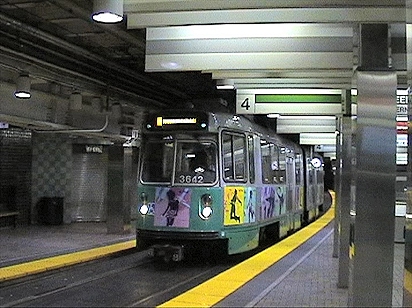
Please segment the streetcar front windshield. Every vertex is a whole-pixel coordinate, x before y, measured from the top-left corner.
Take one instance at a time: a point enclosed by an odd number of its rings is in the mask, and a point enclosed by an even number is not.
[[[192,184],[215,183],[217,174],[216,171],[217,148],[215,143],[206,141],[198,142],[188,142],[178,141],[177,144],[176,158],[175,183],[184,184]]]
[[[170,183],[172,178],[174,155],[174,142],[172,141],[167,142],[161,141],[150,141],[145,144],[141,178],[143,182],[165,183]]]
[[[141,178],[143,182],[152,183],[171,183],[173,178],[174,184],[179,184],[200,185],[206,183],[214,183],[217,179],[217,148],[216,143],[209,141],[197,141],[149,140],[144,147],[144,153],[141,172]],[[175,172],[173,176],[173,169]]]

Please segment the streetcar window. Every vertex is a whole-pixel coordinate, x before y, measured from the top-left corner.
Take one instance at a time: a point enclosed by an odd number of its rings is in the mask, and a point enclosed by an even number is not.
[[[232,140],[231,136],[227,134],[223,134],[222,139],[223,145],[222,143],[223,149],[223,158],[224,178],[226,180],[233,180],[234,178],[233,173],[233,169],[232,148]]]
[[[279,148],[275,144],[266,142],[267,141],[261,141],[262,164],[262,179],[263,183],[272,184],[276,183],[280,183],[284,180],[282,179],[279,173]]]
[[[265,183],[271,183],[271,162],[270,149],[270,145],[265,140],[261,140],[261,147],[262,167],[262,182]]]
[[[293,154],[289,151],[287,151],[286,160],[286,176],[288,183],[294,184],[296,180],[295,166],[295,158]]]
[[[302,175],[303,163],[303,159],[302,154],[296,154],[295,159],[295,165],[296,181],[296,185],[301,185],[302,183]]]
[[[170,182],[172,177],[173,165],[171,162],[173,162],[174,150],[174,142],[162,142],[149,142],[145,144],[144,151],[142,171],[141,177],[143,182]]]
[[[233,136],[234,159],[235,163],[235,179],[238,180],[243,180],[246,178],[245,174],[246,156],[245,147],[246,149],[245,142],[245,138],[241,136]]]
[[[224,132],[222,135],[222,151],[223,157],[224,179],[227,181],[244,181],[246,178],[245,171],[246,173],[246,158],[245,145],[246,143],[245,136]]]
[[[271,183],[281,183],[281,180],[279,174],[279,150],[277,146],[273,144],[270,145],[271,166]]]
[[[322,169],[318,169],[317,172],[317,184],[321,184],[323,183],[324,173]]]
[[[216,168],[217,148],[215,143],[211,142],[182,142],[178,141],[177,144],[176,171],[175,169],[175,183],[188,184],[194,184],[213,183],[216,179]]]
[[[310,169],[308,173],[308,176],[309,184],[314,184],[314,170]]]
[[[253,136],[248,136],[248,143],[249,161],[249,177],[250,183],[254,183],[255,181],[255,175],[254,150],[254,143]]]
[[[278,175],[277,177],[280,184],[286,182],[286,148],[282,147],[280,150],[279,155],[279,169],[277,173]]]

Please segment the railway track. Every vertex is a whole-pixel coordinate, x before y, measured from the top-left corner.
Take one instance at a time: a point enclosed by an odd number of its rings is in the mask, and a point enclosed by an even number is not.
[[[197,285],[232,266],[247,257],[246,255],[229,259],[218,264],[209,264],[203,260],[198,261],[192,260],[184,262],[167,264],[155,262],[147,256],[147,252],[129,251],[101,259],[11,281],[0,283],[0,307],[54,307],[58,306],[119,307],[153,307]]]

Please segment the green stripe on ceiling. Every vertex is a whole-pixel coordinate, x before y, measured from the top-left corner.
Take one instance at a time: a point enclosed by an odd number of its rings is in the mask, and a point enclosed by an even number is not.
[[[341,103],[341,99],[342,99],[340,94],[255,94],[255,102],[258,103]]]
[[[351,98],[351,102],[353,103],[357,103],[357,95],[352,95]]]

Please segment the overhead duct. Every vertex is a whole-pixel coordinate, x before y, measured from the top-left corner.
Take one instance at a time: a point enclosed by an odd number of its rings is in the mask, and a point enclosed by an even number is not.
[[[45,70],[42,74],[47,74],[49,81],[57,81],[68,77],[77,80],[79,76],[85,80],[81,82],[91,82],[100,87],[107,86],[107,79],[111,79],[111,89],[115,91],[117,95],[128,96],[135,101],[138,97],[140,105],[163,107],[167,104],[170,104],[170,97],[175,96],[180,99],[187,99],[186,93],[136,72],[129,68],[119,65],[76,45],[70,43],[36,28],[10,18],[5,15],[0,13],[0,24],[4,30],[0,32],[3,36],[0,51],[6,55],[11,55],[16,60],[20,59],[25,63],[28,61],[33,64],[32,68],[36,70],[40,67],[52,67],[57,74],[50,74]],[[15,47],[16,40],[20,39],[25,36],[26,46],[31,46],[29,49],[29,54],[24,54],[17,51]],[[114,80],[106,74],[109,71],[118,77]],[[45,46],[53,46],[53,49]],[[44,42],[48,44],[40,44]]]

